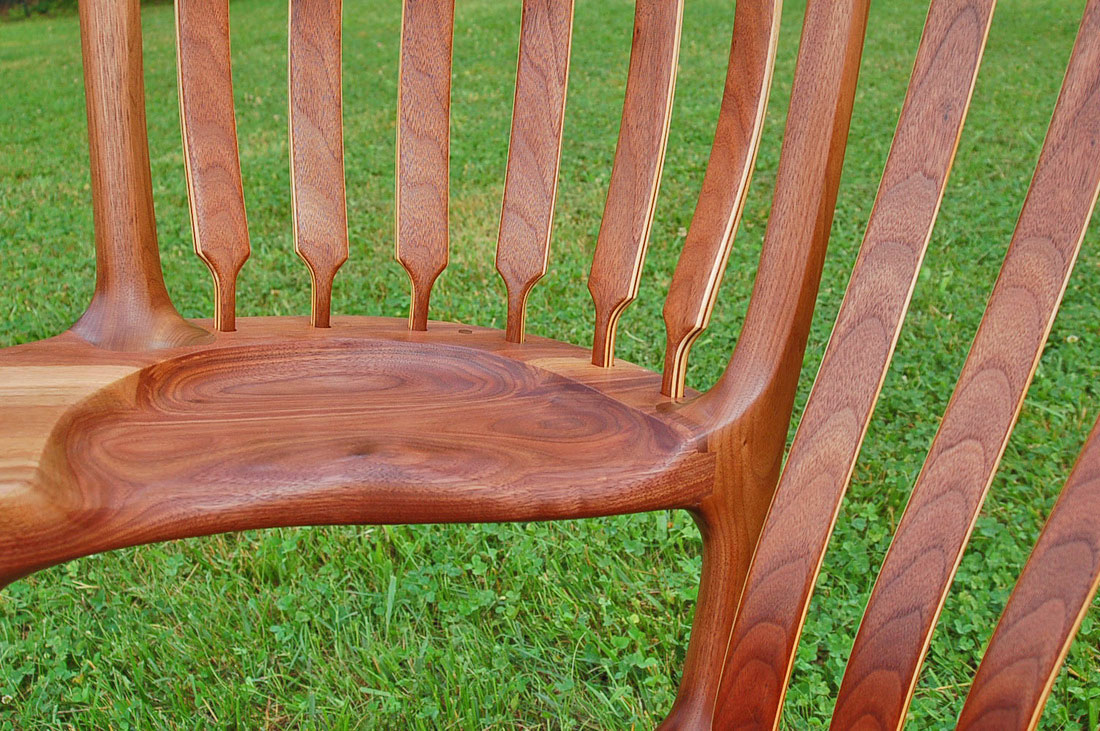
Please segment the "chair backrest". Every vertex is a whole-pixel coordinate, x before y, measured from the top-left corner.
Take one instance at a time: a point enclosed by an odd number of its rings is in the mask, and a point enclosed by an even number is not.
[[[815,384],[780,476],[783,447],[833,218],[870,0],[809,0],[767,232],[745,325],[727,371],[708,393],[684,399],[688,351],[709,321],[745,199],[763,125],[779,30],[780,0],[738,1],[726,85],[707,172],[664,309],[667,336],[663,392],[673,406],[712,425],[716,446],[752,453],[769,489],[758,496],[760,534],[754,555],[743,559],[744,582],[715,711],[716,726],[776,725],[815,580],[908,307],[948,178],[989,30],[995,0],[932,0],[904,105],[866,234]],[[1089,1],[1028,195],[980,328],[874,589],[839,692],[833,725],[901,726],[941,608],[1042,352],[1100,188],[1100,0]],[[97,284],[92,305],[74,330],[92,342],[110,348],[155,348],[208,337],[176,314],[165,289],[157,250],[145,127],[138,0],[81,0],[81,11],[97,244]],[[1100,561],[1100,426],[1093,429],[984,656],[962,715],[962,726],[1033,727],[1067,648],[1097,589]],[[632,48],[619,138],[588,286],[595,306],[592,360],[597,367],[613,365],[617,321],[637,294],[652,223],[671,117],[684,0],[637,0]],[[523,342],[526,298],[547,269],[562,139],[572,31],[573,0],[524,0],[511,138],[495,263],[507,289],[507,341]],[[228,0],[177,0],[180,107],[195,249],[215,278],[215,328],[234,329],[236,277],[250,252],[236,135],[229,44]],[[448,199],[453,0],[404,0],[398,100],[396,255],[411,280],[410,328],[426,329],[432,285],[448,264]],[[343,167],[340,0],[290,0],[289,53],[290,140],[295,249],[311,271],[313,326],[329,326],[333,277],[349,255]],[[746,403],[766,392],[771,416],[745,423]]]

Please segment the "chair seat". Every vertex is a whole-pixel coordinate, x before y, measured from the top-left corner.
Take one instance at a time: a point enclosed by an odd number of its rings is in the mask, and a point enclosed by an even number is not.
[[[712,458],[697,445],[698,434],[659,393],[658,376],[626,363],[605,370],[589,364],[587,350],[542,339],[521,345],[506,344],[499,331],[435,323],[427,333],[408,332],[403,321],[346,317],[324,332],[298,320],[266,319],[240,322],[239,332],[216,335],[210,344],[173,352],[150,364],[137,363],[149,354],[98,355],[86,368],[109,372],[111,381],[65,407],[51,427],[30,480],[6,481],[0,468],[0,513],[0,551],[0,576],[19,567],[115,547],[184,536],[277,525],[523,520],[538,517],[580,517],[694,504],[712,476]],[[77,379],[81,366],[30,364],[0,365],[8,376],[22,369],[24,379],[60,366]],[[65,342],[54,356],[63,363],[79,363],[80,344]],[[14,411],[0,431],[0,441],[20,431]],[[135,363],[131,372],[117,370],[126,362]]]

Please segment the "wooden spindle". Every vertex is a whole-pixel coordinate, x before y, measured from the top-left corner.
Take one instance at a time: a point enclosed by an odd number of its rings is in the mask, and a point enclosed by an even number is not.
[[[344,178],[341,69],[341,0],[290,0],[289,57],[290,148],[295,250],[308,266],[312,284],[311,322],[314,327],[327,328],[330,322],[332,287],[336,273],[348,257],[349,251]]]
[[[184,320],[172,304],[164,284],[160,261],[153,204],[145,110],[140,9],[138,0],[81,0],[79,7],[89,142],[96,253],[96,284],[91,304],[71,330],[96,346],[117,350],[150,350],[206,340],[209,334]]]
[[[605,207],[588,284],[595,306],[596,315],[592,363],[605,368],[613,363],[616,328],[621,314],[637,294],[655,208],[669,130],[680,42],[683,0],[637,0],[633,40],[620,130]]]
[[[396,255],[411,280],[410,329],[426,331],[430,296],[433,285],[448,263],[449,140],[451,73],[454,15],[454,0],[405,0],[403,10],[399,83],[397,153]]]
[[[533,285],[546,274],[560,159],[573,19],[573,0],[524,0],[509,157],[496,258],[497,269],[506,285],[508,300],[506,339],[512,342],[523,342],[527,299]]]
[[[235,327],[237,276],[250,253],[250,249],[239,158],[231,69],[228,0],[176,0],[176,24],[181,126],[195,251],[212,273],[215,289],[214,326],[218,331],[233,331]]]

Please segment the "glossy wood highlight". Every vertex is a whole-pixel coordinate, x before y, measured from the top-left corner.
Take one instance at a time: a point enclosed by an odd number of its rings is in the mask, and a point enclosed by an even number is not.
[[[343,158],[341,63],[341,0],[290,0],[289,23],[289,49],[290,149],[295,251],[306,262],[311,276],[312,290],[311,323],[317,328],[329,327],[333,279],[349,254]]]
[[[403,7],[397,130],[396,257],[408,274],[411,284],[410,329],[426,330],[430,295],[433,285],[448,264],[449,236],[448,216],[451,68],[454,19],[454,0],[405,0]]]
[[[623,310],[636,297],[655,208],[669,130],[679,50],[683,0],[637,0],[633,40],[620,130],[608,193],[588,284],[597,311],[593,347],[593,363],[605,367],[613,363],[616,326]]]
[[[506,285],[508,300],[506,338],[513,342],[523,342],[527,299],[532,288],[546,273],[560,161],[568,72],[572,36],[573,0],[524,0],[509,154],[496,257],[496,267]]]
[[[1032,182],[999,276],[958,382],[883,564],[857,636],[840,691],[834,725],[841,729],[846,718],[882,728],[901,727],[943,603],[1020,409],[1054,319],[1100,189],[1100,7],[1100,0],[1090,0]]]
[[[782,4],[779,0],[737,3],[727,76],[715,137],[700,194],[663,310],[667,336],[662,393],[674,398],[683,397],[688,356],[691,345],[706,327],[713,309],[744,204],[760,141],[771,82],[778,37]]]
[[[176,0],[177,60],[182,138],[195,251],[210,270],[215,285],[214,329],[231,332],[235,327],[237,277],[250,252],[235,120],[230,51],[229,0]]]

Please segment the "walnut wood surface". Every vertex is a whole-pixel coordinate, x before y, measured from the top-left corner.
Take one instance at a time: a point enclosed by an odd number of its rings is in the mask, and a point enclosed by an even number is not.
[[[777,481],[798,377],[834,209],[853,102],[868,8],[867,1],[837,2],[814,0],[808,4],[793,84],[772,209],[750,306],[738,345],[723,378],[708,393],[685,405],[685,412],[712,426],[707,447],[717,455],[714,492],[695,513],[703,538],[703,574],[682,685],[665,728],[693,728],[713,721],[719,728],[729,726],[729,692],[717,688],[727,644],[716,638],[728,637],[753,551]]]
[[[730,724],[757,717],[764,725],[776,723],[800,630],[829,533],[883,381],[937,213],[969,103],[992,14],[992,2],[940,1],[932,3],[908,91],[868,229],[817,378],[801,421],[754,558],[728,658],[719,711]]]
[[[1073,639],[1100,585],[1100,419],[1092,431],[1011,596],[980,665],[957,725],[962,729],[1032,729],[1038,726],[1041,711]]]
[[[141,26],[138,0],[81,0],[79,6],[89,143],[96,254],[96,281],[93,300],[72,330],[100,347],[124,350],[153,349],[200,341],[207,336],[181,318],[169,299],[161,269],[153,205],[145,111]]]
[[[643,261],[648,244],[668,136],[679,51],[683,0],[637,0],[633,40],[620,130],[605,207],[588,284],[595,305],[596,319],[592,356],[594,365],[609,366],[613,363],[616,326],[623,310],[637,295]]]
[[[725,374],[705,395],[682,391],[687,351],[708,320],[753,166],[775,51],[779,0],[738,3],[723,104],[701,194],[665,308],[668,346],[664,376],[613,359],[615,323],[637,291],[667,139],[683,0],[638,0],[622,125],[589,285],[598,321],[592,350],[523,334],[524,302],[546,268],[561,143],[574,0],[524,0],[511,145],[496,262],[509,292],[508,330],[427,321],[430,288],[446,265],[453,0],[404,0],[398,88],[396,250],[414,289],[409,320],[330,316],[332,279],[348,253],[341,119],[341,0],[290,0],[289,58],[290,138],[296,249],[309,266],[315,291],[311,318],[234,318],[232,287],[249,248],[235,133],[226,0],[177,0],[181,116],[196,249],[216,277],[215,321],[185,322],[171,305],[161,276],[151,197],[137,0],[80,0],[96,232],[97,280],[92,305],[72,330],[51,339],[0,350],[0,586],[41,568],[93,552],[187,536],[282,525],[559,519],[677,508],[691,512],[704,539],[702,580],[679,692],[663,729],[775,727],[812,584],[882,382],[928,241],[971,95],[995,0],[933,0],[885,172],[841,311],[780,481],[780,465],[832,222],[870,0],[808,0],[769,223],[744,327]],[[1100,186],[1100,0],[1089,0],[1051,128],[989,308],[869,604],[838,699],[834,727],[900,726],[935,620],[1047,336]],[[1032,728],[1100,577],[1100,431],[1095,427],[1002,617],[959,723],[965,727]]]
[[[211,271],[215,287],[214,328],[223,332],[235,329],[237,275],[250,254],[250,248],[237,141],[231,68],[228,0],[176,0],[177,59],[182,137],[195,251]]]
[[[449,243],[448,209],[449,201],[449,164],[451,69],[454,19],[454,0],[405,0],[403,8],[397,130],[396,257],[408,274],[411,284],[410,329],[426,330],[430,295],[435,281],[447,266]]]
[[[290,0],[289,47],[290,150],[295,252],[306,262],[311,276],[312,290],[311,321],[315,327],[329,327],[333,279],[349,253],[343,158],[341,63],[341,0]]]
[[[776,52],[782,3],[777,0],[737,3],[727,76],[715,137],[698,201],[670,287],[663,311],[667,337],[662,392],[676,399],[683,396],[688,355],[691,345],[708,324],[745,201],[762,131]]]
[[[1090,0],[1034,177],[992,295],[956,387],[883,564],[857,636],[838,699],[834,725],[841,729],[856,720],[882,728],[899,728],[904,719],[937,618],[1035,370],[1074,263],[1100,186],[1100,0]]]
[[[508,300],[506,338],[513,342],[523,342],[527,299],[533,285],[546,274],[561,151],[568,71],[572,36],[573,0],[523,0],[517,76],[509,153],[495,266],[506,284]]]
[[[587,350],[538,338],[523,347],[506,343],[499,331],[441,323],[429,333],[411,332],[397,319],[335,319],[330,330],[316,330],[297,318],[240,319],[238,333],[221,333],[207,346],[106,359],[72,337],[0,351],[0,417],[7,426],[45,409],[47,416],[0,435],[0,584],[27,572],[91,552],[178,537],[275,525],[524,520],[590,516],[695,505],[708,486],[714,460],[700,446],[698,427],[662,405],[656,374],[625,364],[611,373],[590,364]],[[609,452],[623,457],[609,464]]]

